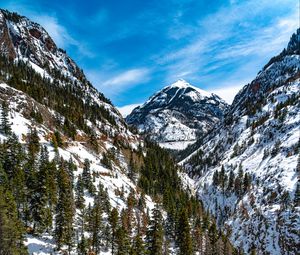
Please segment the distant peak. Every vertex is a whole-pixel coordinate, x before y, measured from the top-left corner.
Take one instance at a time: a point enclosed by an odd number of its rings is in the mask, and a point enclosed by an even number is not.
[[[178,80],[174,83],[166,87],[170,87],[175,88],[173,87],[180,88],[185,88],[190,86],[192,85],[183,79],[180,79]]]
[[[174,83],[165,87],[163,90],[168,89],[174,88],[183,89],[190,88],[196,91],[202,95],[202,96],[207,97],[211,97],[212,95],[212,94],[195,86],[191,85],[190,83],[183,79],[179,79]]]

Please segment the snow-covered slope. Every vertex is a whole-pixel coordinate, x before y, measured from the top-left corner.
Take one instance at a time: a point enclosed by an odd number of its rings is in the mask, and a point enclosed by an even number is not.
[[[129,193],[133,191],[137,200],[141,196],[141,189],[136,186],[137,176],[133,179],[128,178],[130,155],[134,155],[138,148],[143,148],[143,142],[140,137],[131,133],[118,111],[103,94],[97,91],[90,83],[72,59],[63,50],[58,49],[48,33],[39,25],[22,16],[0,9],[0,52],[6,59],[1,58],[0,79],[0,104],[6,102],[9,115],[8,119],[11,124],[12,132],[17,135],[19,142],[25,146],[28,133],[33,129],[37,130],[40,145],[48,148],[50,160],[58,155],[67,161],[71,159],[78,168],[74,173],[74,183],[78,182],[77,177],[82,174],[84,161],[88,160],[94,176],[93,184],[96,188],[100,182],[108,193],[110,206],[117,208],[119,212],[126,207],[126,201]],[[26,244],[30,254],[60,254],[52,235],[48,233],[43,235],[27,236]],[[55,131],[61,135],[63,145],[56,149],[52,141]],[[94,204],[94,197],[85,192],[84,197],[86,206]],[[145,212],[152,209],[154,205],[151,198],[146,195],[145,199],[146,205]],[[113,159],[109,159],[110,166],[103,164],[104,155],[113,155]],[[0,134],[0,143],[7,140],[8,136]],[[74,130],[74,135],[69,136],[68,129]],[[39,114],[41,120],[37,121],[34,114]],[[54,96],[62,95],[63,100],[59,102],[60,98]],[[74,218],[75,220],[79,214],[78,209]],[[53,94],[48,94],[41,96],[45,91]],[[75,107],[80,110],[81,112],[74,112]],[[78,228],[77,224],[74,219],[74,226]],[[76,255],[76,250],[71,252]],[[107,254],[111,254],[108,249]]]
[[[224,112],[228,105],[221,99],[217,95],[209,93],[191,85],[182,79],[164,88],[155,94],[146,102],[141,106],[134,109],[131,114],[127,116],[126,120],[128,124],[136,127],[142,133],[149,134],[152,139],[160,143],[161,146],[172,149],[184,149],[187,145],[192,143],[200,136],[204,135],[210,130],[222,119]]]
[[[236,247],[241,247],[248,254],[254,248],[258,254],[299,254],[300,206],[299,202],[300,182],[300,61],[299,53],[300,29],[298,29],[285,50],[269,62],[251,83],[246,85],[237,95],[222,123],[212,132],[204,138],[200,147],[186,159],[181,162],[196,182],[198,195],[208,210],[217,217],[218,224],[227,231]]]
[[[98,187],[100,182],[107,191],[111,206],[116,208],[120,211],[126,207],[126,200],[131,190],[133,190],[137,199],[141,194],[133,180],[128,178],[128,173],[129,169],[128,165],[129,161],[127,153],[131,150],[135,150],[138,146],[142,145],[141,141],[127,131],[124,135],[122,141],[127,144],[128,148],[121,150],[113,137],[104,137],[98,129],[95,133],[100,136],[97,142],[99,146],[97,153],[88,146],[88,138],[83,131],[78,130],[78,139],[73,140],[63,136],[64,145],[56,151],[51,140],[53,133],[56,129],[51,125],[59,115],[58,113],[37,102],[26,94],[11,87],[4,83],[0,83],[0,101],[4,100],[8,103],[9,109],[9,120],[12,126],[12,130],[17,136],[20,143],[26,145],[26,137],[33,127],[37,130],[41,146],[46,146],[49,152],[50,161],[59,153],[62,158],[67,161],[71,159],[77,167],[74,173],[74,182],[76,183],[78,175],[82,174],[84,162],[88,158],[92,171],[96,177],[93,182],[94,186]],[[59,252],[55,253],[57,247],[52,235],[48,233],[41,235],[27,235],[25,243],[28,248],[30,254],[60,254]],[[28,117],[28,113],[33,107],[36,111],[41,112],[45,120],[42,124],[37,123],[34,119]],[[113,151],[116,157],[110,168],[102,163],[103,155]],[[84,198],[86,206],[94,203],[94,197],[85,192]],[[146,196],[146,205],[150,210],[155,206],[151,198]],[[8,137],[0,134],[0,141],[5,141]]]

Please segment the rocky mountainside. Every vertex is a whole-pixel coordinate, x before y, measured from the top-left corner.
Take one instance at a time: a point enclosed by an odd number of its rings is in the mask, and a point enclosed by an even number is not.
[[[64,50],[58,49],[49,35],[41,26],[18,14],[0,10],[0,157],[0,254],[147,254],[161,254],[163,250],[172,254],[192,254],[194,250],[208,253],[221,248],[231,253],[235,250],[228,240],[217,229],[215,223],[203,209],[201,205],[188,190],[190,181],[165,151],[153,144],[130,132],[120,114],[107,98],[93,87],[80,69]]]
[[[196,182],[198,198],[202,200],[206,209],[217,217],[217,223],[227,232],[235,246],[240,247],[248,254],[255,251],[259,254],[299,254],[300,204],[300,92],[300,28],[292,36],[288,46],[277,56],[271,59],[252,82],[248,84],[237,94],[222,123],[211,133],[204,137],[197,150],[184,160],[181,163]]]
[[[155,94],[146,102],[141,106],[134,109],[131,114],[126,117],[127,123],[136,127],[142,133],[149,135],[154,141],[159,142],[161,146],[171,149],[183,149],[189,144],[193,143],[197,138],[206,134],[216,125],[221,121],[228,106],[224,101],[215,94],[209,93],[191,85],[187,82],[183,80],[179,80],[173,84],[164,88]]]

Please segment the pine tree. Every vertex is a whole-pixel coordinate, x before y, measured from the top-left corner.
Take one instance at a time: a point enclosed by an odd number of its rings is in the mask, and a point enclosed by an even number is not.
[[[121,226],[117,229],[116,234],[117,253],[115,253],[118,255],[125,255],[129,254],[130,249],[130,245],[129,241],[128,234],[123,226]]]
[[[244,175],[242,166],[240,163],[239,167],[238,176],[236,177],[234,186],[235,192],[239,198],[240,198],[243,192],[242,186],[243,178]]]
[[[85,159],[84,164],[82,175],[82,177],[83,187],[88,190],[90,194],[93,194],[95,192],[95,188],[92,182],[91,172],[90,167],[90,163],[88,159]]]
[[[224,197],[226,183],[227,181],[227,175],[225,173],[225,169],[223,165],[222,164],[221,170],[219,176],[219,181],[222,191]]]
[[[66,169],[69,175],[71,181],[72,187],[73,190],[74,186],[74,172],[77,171],[77,167],[73,161],[71,157],[70,158],[67,165],[67,169]]]
[[[0,128],[0,132],[6,135],[8,135],[10,134],[12,130],[11,129],[11,123],[9,122],[8,113],[8,105],[3,100],[2,106],[1,117]]]
[[[94,205],[92,211],[91,233],[92,241],[92,247],[96,254],[99,254],[102,243],[103,233],[103,229],[102,214],[101,197],[99,193],[98,193],[96,198],[95,199]]]
[[[294,198],[294,203],[295,207],[300,207],[300,180],[297,181],[297,182]]]
[[[251,178],[249,174],[247,173],[245,173],[243,181],[243,192],[245,193],[249,190],[251,183]]]
[[[193,244],[191,236],[191,232],[190,225],[188,218],[187,210],[186,209],[182,209],[179,216],[178,229],[178,236],[179,254],[182,255],[192,255],[193,253]]]
[[[135,182],[137,173],[137,171],[136,167],[134,163],[133,157],[133,153],[131,152],[129,163],[129,170],[128,177],[134,182]]]
[[[15,201],[17,205],[18,212],[21,214],[24,214],[24,204],[26,200],[25,193],[26,195],[25,174],[23,168],[23,163],[25,156],[25,154],[20,143],[19,144],[18,139],[15,134],[11,133],[8,137],[4,144],[4,150],[1,155],[3,167],[4,168],[8,178],[10,189],[12,193],[15,198]],[[21,218],[24,215],[20,215]]]
[[[18,215],[16,205],[13,197],[10,191],[3,187],[2,185],[7,177],[6,178],[2,170],[2,182],[0,185],[0,254],[6,255],[11,254],[16,254],[23,255],[28,254],[27,250],[24,246],[24,234],[25,230],[17,215]]]
[[[34,158],[36,154],[40,151],[39,137],[36,129],[35,128],[31,128],[27,136],[27,143],[29,155],[32,158]]]
[[[113,208],[110,214],[109,220],[111,228],[112,235],[111,240],[111,245],[112,255],[114,255],[115,254],[115,250],[116,234],[118,223],[118,219],[119,217],[118,212],[116,208]]]
[[[93,149],[97,154],[99,150],[99,146],[97,140],[96,134],[93,132],[92,133],[90,136],[90,140],[89,141]]]
[[[135,237],[134,238],[132,246],[130,253],[130,255],[145,255],[146,253],[146,252],[142,238],[140,233],[137,233]]]
[[[227,191],[231,192],[234,186],[234,178],[235,180],[234,172],[231,170],[229,174],[228,184],[227,187]]]
[[[214,224],[213,222],[209,229],[208,236],[209,236],[210,248],[210,254],[217,254],[217,249],[216,245],[218,238],[218,234],[216,226],[215,222]]]
[[[218,186],[219,184],[219,172],[216,170],[213,175],[213,184],[214,186]]]
[[[199,252],[199,254],[203,254],[203,233],[201,225],[201,221],[198,217],[195,221],[195,223],[193,229],[193,234],[194,246],[194,250],[195,252]]]
[[[82,177],[83,176],[79,175],[78,176],[75,189],[75,203],[77,208],[79,209],[83,209],[84,207],[84,201],[85,203],[84,196],[84,189],[83,184]]]
[[[149,255],[162,255],[163,237],[163,236],[162,215],[157,205],[152,209],[152,217],[150,221],[149,229],[148,229],[146,238],[147,244],[147,250]]]
[[[73,237],[74,231],[73,227],[74,207],[73,193],[71,187],[71,182],[69,176],[64,167],[64,163],[62,159],[59,167],[58,178],[58,193],[59,191],[58,199],[58,203],[56,208],[55,227],[55,237],[58,249],[60,249],[62,245],[67,245],[70,251],[73,244]]]
[[[48,166],[49,162],[48,157],[48,153],[46,147],[42,147],[39,162],[39,167],[36,176],[35,181],[32,185],[33,190],[31,199],[30,204],[30,210],[32,215],[32,219],[34,224],[33,231],[43,232],[47,228],[51,226],[52,222],[52,216],[51,211],[49,207],[47,180],[48,172]]]
[[[88,244],[87,240],[84,235],[85,230],[86,230],[85,226],[86,222],[86,210],[83,206],[83,208],[80,208],[78,215],[77,213],[76,223],[77,227],[76,231],[77,243],[77,250],[78,254],[82,255],[86,255],[87,253],[88,248]]]

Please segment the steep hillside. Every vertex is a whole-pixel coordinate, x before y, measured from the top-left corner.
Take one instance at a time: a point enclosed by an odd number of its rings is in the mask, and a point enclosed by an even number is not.
[[[198,149],[187,158],[181,162],[196,182],[198,196],[203,202],[206,209],[216,216],[218,224],[228,233],[235,246],[242,248],[247,254],[256,250],[256,254],[299,254],[300,205],[299,203],[300,191],[300,69],[299,45],[300,39],[300,28],[291,38],[286,49],[280,54],[273,58],[269,62],[251,83],[246,85],[236,96],[222,124],[203,139]]]
[[[179,80],[173,84],[164,88],[155,94],[146,102],[141,106],[134,109],[131,114],[126,117],[127,123],[136,127],[142,133],[149,135],[151,139],[159,143],[163,147],[171,149],[183,149],[188,145],[195,142],[198,137],[204,135],[214,127],[223,117],[223,115],[227,108],[227,104],[216,95],[207,92],[193,86],[183,80]]]
[[[0,10],[0,101],[1,105],[0,136],[0,254],[71,254],[160,254],[164,251],[173,254],[192,254],[198,251],[202,254],[209,254],[218,249],[224,249],[232,254],[235,250],[224,235],[218,231],[214,222],[188,189],[189,179],[180,169],[166,151],[130,132],[120,114],[110,102],[90,84],[82,72],[63,50],[57,48],[52,39],[41,26],[17,14]]]

